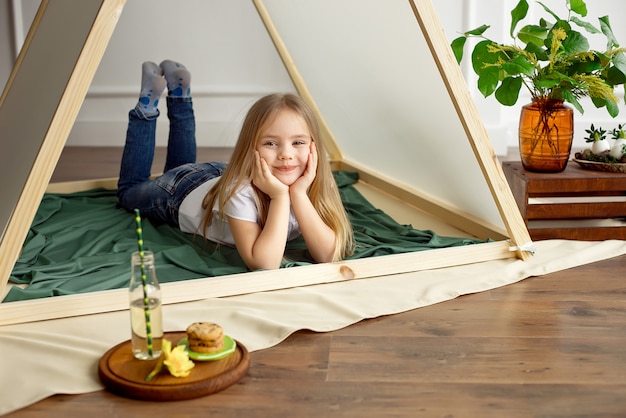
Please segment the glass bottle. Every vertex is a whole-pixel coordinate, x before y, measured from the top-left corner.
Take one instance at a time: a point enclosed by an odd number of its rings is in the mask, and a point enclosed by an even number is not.
[[[131,275],[129,289],[132,352],[135,358],[145,360],[157,359],[161,354],[161,346],[163,335],[162,317],[161,294],[160,287],[157,279],[154,262],[154,254],[150,251],[144,251],[143,264],[139,252],[134,252],[131,257]]]

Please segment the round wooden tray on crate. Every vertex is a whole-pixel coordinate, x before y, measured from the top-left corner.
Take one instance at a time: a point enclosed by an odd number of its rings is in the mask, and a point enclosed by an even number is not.
[[[157,360],[138,360],[133,357],[130,339],[115,346],[105,353],[99,362],[98,373],[100,380],[108,390],[122,396],[137,399],[155,401],[169,401],[191,399],[211,394],[224,389],[240,380],[247,373],[249,366],[249,353],[244,346],[237,342],[235,351],[225,358],[214,361],[194,361],[195,365],[189,376],[182,378],[172,376],[166,371],[162,371],[149,382],[145,382],[145,377],[150,373],[156,364]],[[164,337],[172,342],[174,348],[181,339],[186,338],[186,332],[166,332]]]

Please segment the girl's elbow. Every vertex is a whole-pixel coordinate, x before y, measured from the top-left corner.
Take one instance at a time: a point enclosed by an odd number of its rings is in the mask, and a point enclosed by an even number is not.
[[[333,252],[325,253],[311,254],[312,258],[314,259],[316,263],[328,263],[336,261],[334,257],[334,250]]]
[[[281,264],[281,261],[263,260],[250,260],[246,261],[246,265],[251,271],[264,270],[272,270],[280,268]]]

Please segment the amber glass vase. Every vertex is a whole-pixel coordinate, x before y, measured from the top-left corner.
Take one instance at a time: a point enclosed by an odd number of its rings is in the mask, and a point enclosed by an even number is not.
[[[526,170],[538,172],[559,172],[564,170],[569,159],[573,138],[573,109],[564,105],[563,101],[544,98],[535,98],[532,103],[524,106],[521,111],[519,129],[519,144],[521,161],[523,166]]]

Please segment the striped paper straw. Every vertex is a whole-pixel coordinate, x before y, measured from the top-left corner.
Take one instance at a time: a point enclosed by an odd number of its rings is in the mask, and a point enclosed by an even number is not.
[[[147,343],[148,355],[153,356],[153,347],[149,302],[147,291],[146,277],[146,272],[144,260],[144,254],[141,219],[139,210],[135,209],[136,230],[138,241],[138,247],[140,259],[140,269],[143,291],[144,310],[146,327]]]

